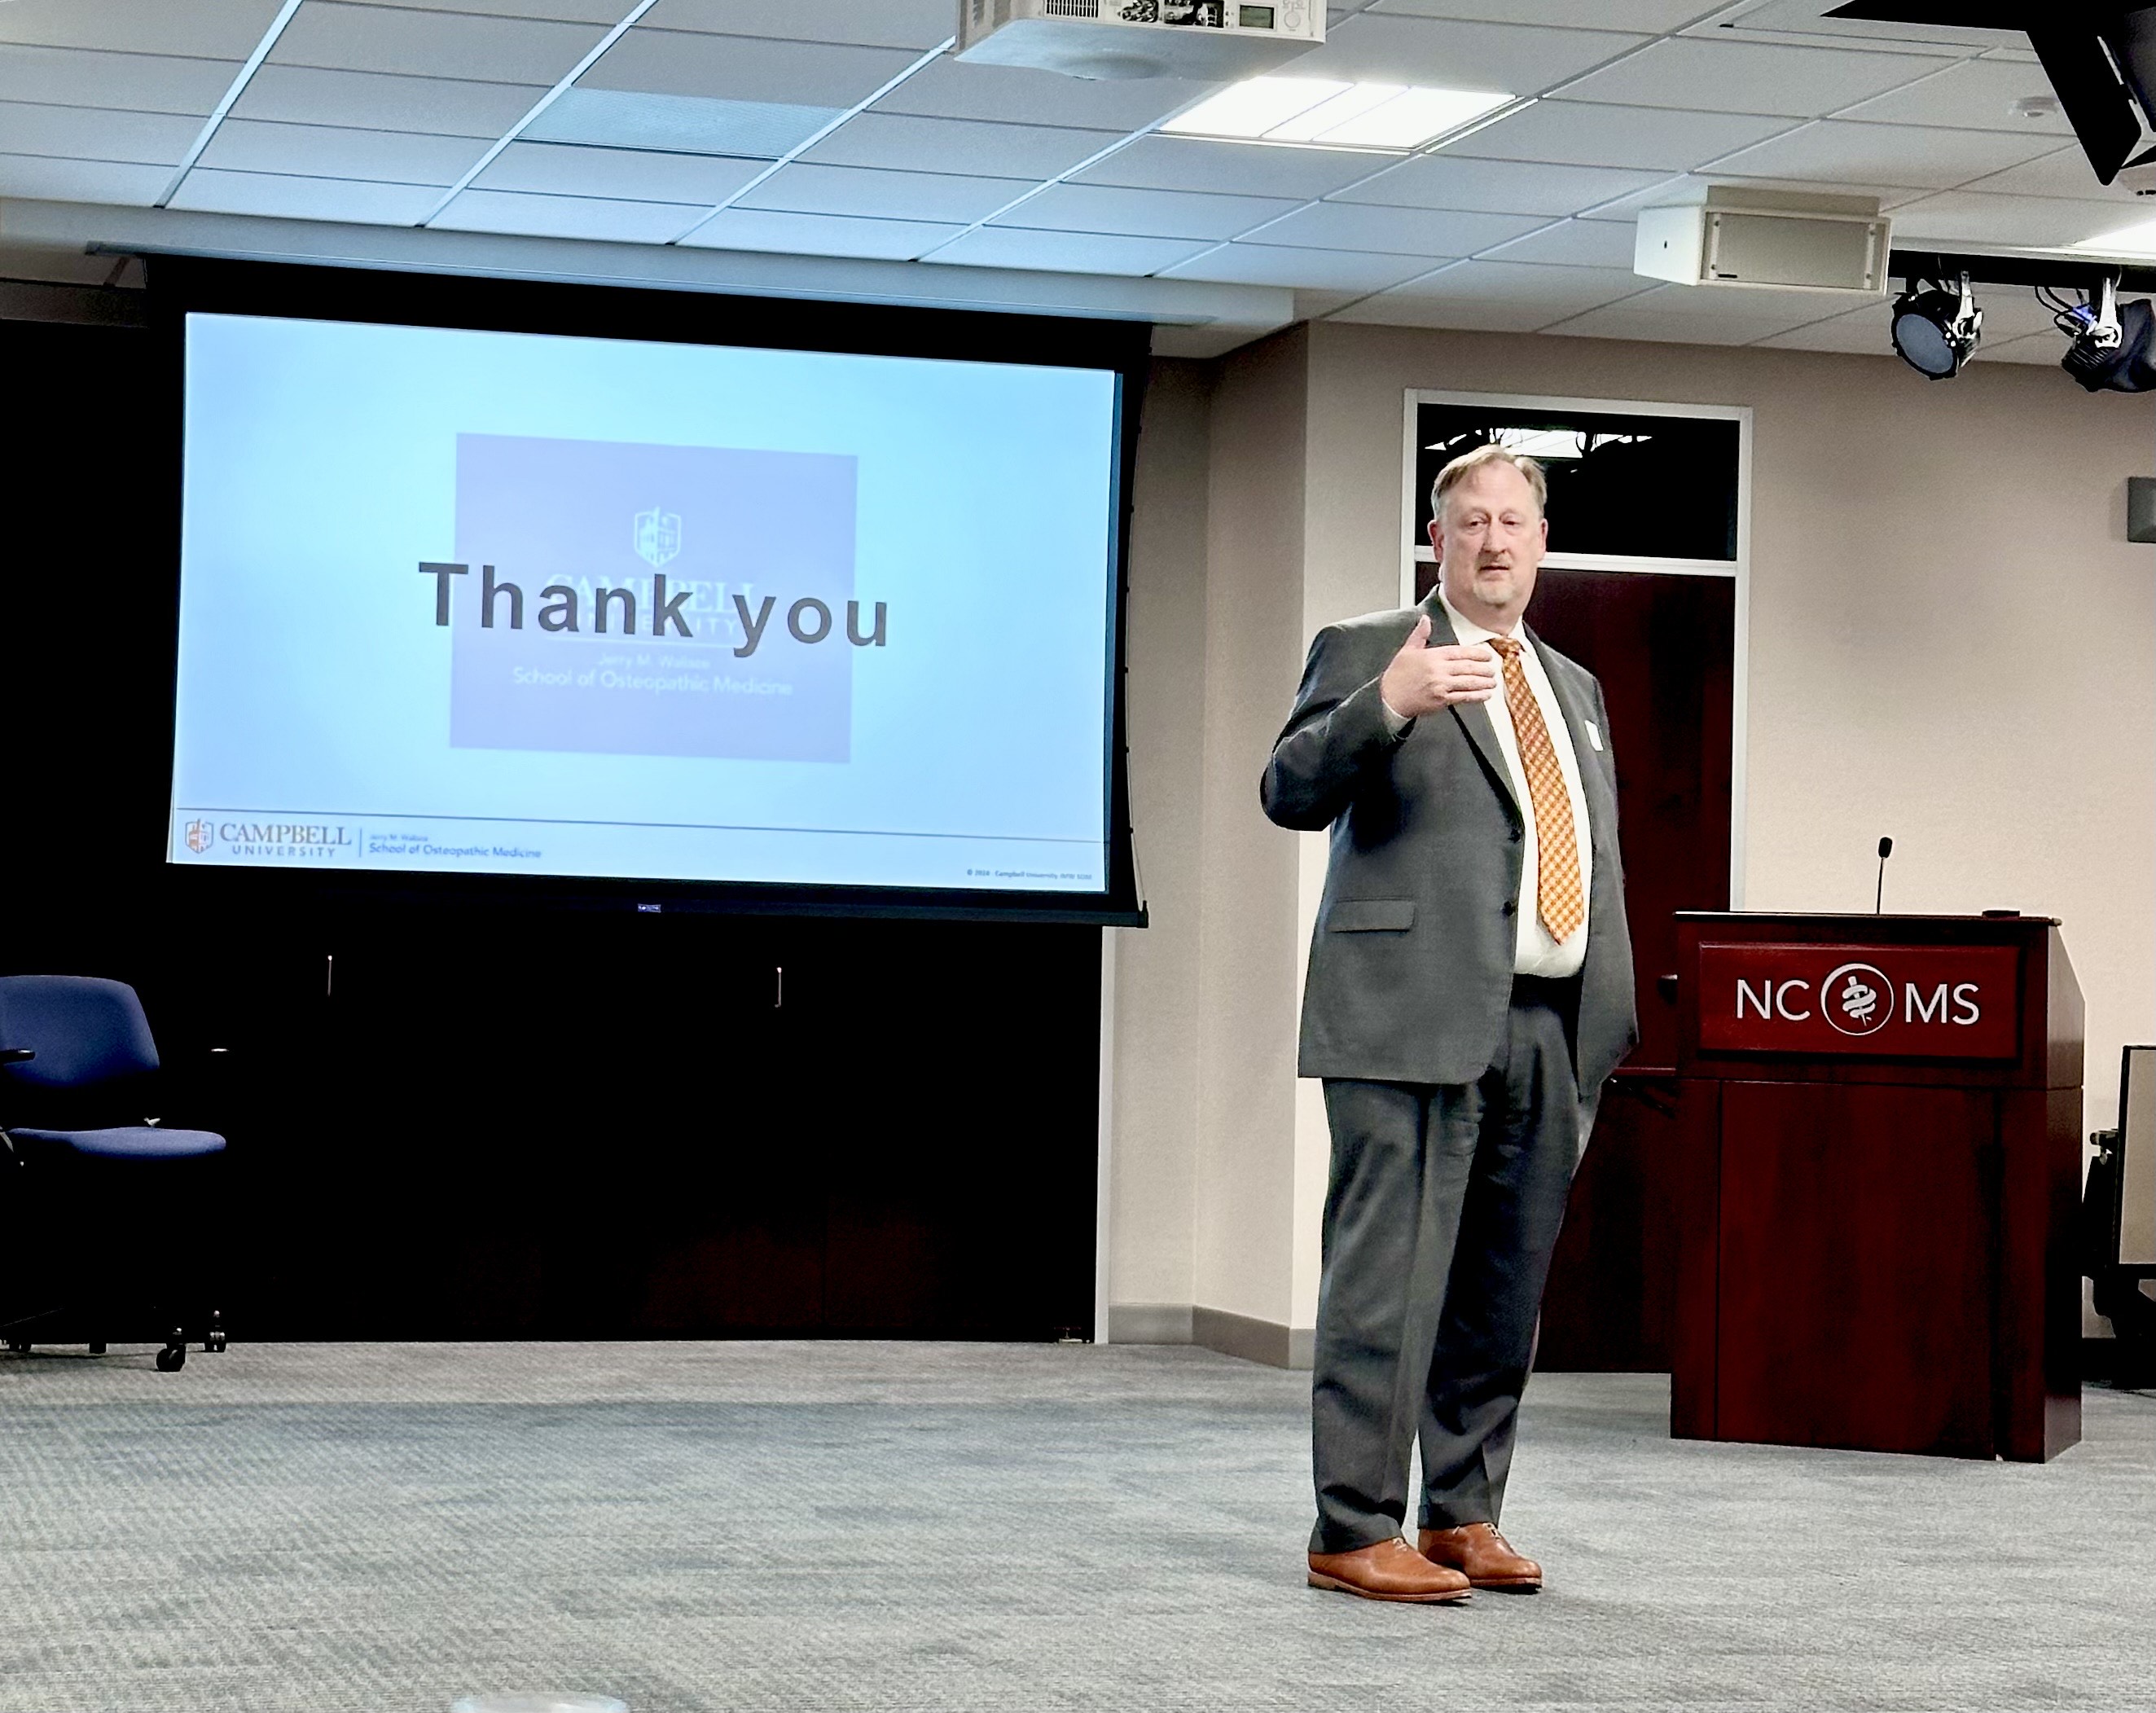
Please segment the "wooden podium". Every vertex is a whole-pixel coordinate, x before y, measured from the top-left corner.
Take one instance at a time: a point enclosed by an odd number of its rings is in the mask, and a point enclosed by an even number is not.
[[[2083,1008],[2056,921],[2043,918],[1798,915],[1682,913],[1678,922],[1678,1262],[1673,1339],[1671,1433],[1676,1437],[2045,1461],[2080,1439],[2080,1278],[2071,1242],[2080,1191]]]

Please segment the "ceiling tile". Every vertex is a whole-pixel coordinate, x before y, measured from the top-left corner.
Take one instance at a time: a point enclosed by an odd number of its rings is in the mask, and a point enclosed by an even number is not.
[[[468,189],[457,197],[429,225],[450,229],[649,244],[668,244],[709,210],[706,207]]]
[[[937,263],[1037,270],[1129,275],[1149,274],[1188,259],[1206,247],[1202,242],[1110,236],[985,227],[967,233],[922,259]]]
[[[1676,175],[1642,190],[1581,211],[1584,218],[1600,221],[1623,221],[1629,227],[1640,209],[1653,207],[1698,204],[1703,201],[1710,187],[1710,180],[1698,176]]]
[[[1390,157],[1357,151],[1206,140],[1154,134],[1140,138],[1077,176],[1080,182],[1151,188],[1279,197],[1306,201],[1330,193],[1385,167]]]
[[[2054,360],[2065,353],[2066,341],[2053,326],[2052,314],[2027,288],[1978,287],[1976,295],[1984,318],[1979,356],[1993,356],[2004,346],[2041,336]],[[1761,342],[1794,349],[1891,353],[1891,303],[1881,301]]]
[[[1664,175],[1585,167],[1462,158],[1440,153],[1414,157],[1359,185],[1337,193],[1335,201],[1392,206],[1504,213],[1565,215],[1653,187]]]
[[[1376,296],[1342,313],[1341,319],[1401,325],[1469,326],[1508,331],[1532,331],[1650,290],[1653,284],[1626,271],[1472,260],[1463,262]]]
[[[258,71],[231,110],[234,117],[427,134],[496,138],[520,121],[547,91],[542,88],[264,64]]]
[[[203,126],[198,117],[8,102],[0,104],[0,149],[10,153],[176,166],[184,157]]]
[[[2041,119],[2025,119],[2011,112],[2012,103],[2025,96],[2051,95],[2050,85],[2040,66],[1987,57],[1952,64],[1905,87],[1860,103],[1837,115],[1865,121],[1993,129],[2020,135],[2047,135],[2064,139],[2074,135],[2063,114]]]
[[[1977,192],[2116,202],[2127,207],[2146,206],[2145,202],[2122,186],[2102,186],[2081,146],[2076,142],[2005,171],[1969,182],[1958,187]]]
[[[844,116],[844,109],[578,87],[562,90],[520,133],[531,141],[661,152],[723,156],[773,162],[792,153]]]
[[[1358,300],[1363,294],[1350,290],[1296,290],[1294,294],[1294,316],[1298,321],[1318,321]],[[1157,327],[1157,340],[1162,330]]]
[[[958,234],[963,227],[953,224],[819,215],[736,208],[722,210],[680,242],[690,247],[909,260]]]
[[[1840,316],[1759,340],[1758,344],[1769,348],[1863,355],[1894,355],[1889,332],[1890,315],[1884,306]]]
[[[1519,239],[1496,247],[1486,253],[1487,259],[1573,266],[1630,268],[1635,251],[1635,228],[1631,222],[1572,220],[1555,223]]]
[[[610,27],[618,23],[633,0],[353,0],[353,3],[392,6],[408,8],[599,24]]]
[[[1440,212],[1327,202],[1301,208],[1264,229],[1262,238],[1266,244],[1433,257],[1466,256],[1523,234],[1543,223],[1533,218]]]
[[[768,165],[760,161],[518,141],[503,151],[474,182],[475,188],[679,204],[716,205],[737,193]]]
[[[1582,315],[1555,324],[1543,331],[1564,336],[1706,345],[1742,345],[1784,332],[1819,317],[1766,310],[1748,314],[1703,317],[1661,303],[1658,291],[1589,311]]]
[[[1687,33],[1702,34],[1712,30],[1740,33],[1763,39],[1793,38],[1800,43],[1838,43],[1862,47],[1873,44],[1914,45],[1956,54],[2000,50],[2027,41],[2022,32],[1981,24],[1826,16],[1835,0],[1741,0],[1690,27]],[[2005,8],[1995,4],[1980,8],[1997,13]],[[1934,6],[1935,13],[1956,9]]]
[[[279,11],[281,0],[189,0],[182,6],[159,0],[16,0],[0,9],[0,42],[240,61],[250,55]]]
[[[1727,176],[1811,182],[1824,185],[1866,184],[1946,189],[2026,161],[2052,149],[2050,137],[1977,131],[1822,121],[1717,162],[1702,171],[1716,178]]]
[[[0,154],[0,197],[144,207],[154,203],[172,179],[172,169],[163,166],[85,161]]]
[[[1646,32],[1655,34],[1675,29],[1725,7],[1725,0],[1372,0],[1368,8],[1372,13]]]
[[[1222,282],[1290,287],[1344,295],[1342,299],[1383,289],[1427,271],[1432,264],[1428,259],[1320,250],[1253,244],[1224,244],[1163,271],[1164,276]]]
[[[1980,348],[1974,361],[1984,362],[2006,362],[2056,367],[2066,353],[2066,343],[2055,333],[2048,336],[2028,336],[1997,346],[1987,345]]]
[[[1895,211],[1895,238],[1897,247],[1911,247],[1924,243],[1947,244],[1975,243],[1998,246],[2049,248],[2070,246],[2135,223],[2135,210],[2106,203],[1992,195],[1958,190],[1923,198]]]
[[[1104,141],[1100,133],[1088,131],[921,118],[870,111],[857,116],[809,150],[802,158],[818,163],[945,172],[962,176],[1004,177],[1037,181],[1058,177],[1100,150]]]
[[[169,205],[174,208],[324,221],[402,225],[415,225],[439,199],[440,187],[198,169],[189,173]]]
[[[1632,168],[1666,172],[1689,171],[1705,162],[1758,142],[1790,127],[1784,117],[1621,105],[1551,99],[1537,102],[1442,148],[1444,155]]]
[[[930,116],[1065,126],[1126,132],[1168,115],[1213,91],[1218,85],[1165,79],[1102,81],[999,65],[969,64],[946,56],[925,67],[877,103],[875,111]]]
[[[597,25],[418,11],[338,0],[306,0],[281,36],[270,56],[271,64],[426,76],[453,69],[462,80],[549,86],[567,74],[605,34]]]
[[[1235,237],[1301,206],[1291,201],[1065,183],[1051,186],[997,219],[996,225],[1172,238],[1202,238],[1218,241]]]
[[[845,109],[864,100],[907,65],[914,57],[905,51],[656,30],[640,26],[629,31],[578,81],[581,87]]]
[[[1831,112],[1919,78],[1948,62],[1928,56],[1674,38],[1659,42],[1616,65],[1607,67],[1567,89],[1568,98],[1686,110],[1710,104],[1717,111],[1811,117]]]
[[[200,159],[202,167],[246,172],[444,186],[454,182],[475,164],[488,146],[484,140],[228,119],[218,130]]]
[[[785,167],[742,200],[741,207],[824,215],[967,224],[985,218],[1025,191],[1023,182],[1005,179],[796,163]]]
[[[953,35],[954,10],[948,0],[660,0],[644,20],[654,28],[905,49],[917,53],[938,46]]]
[[[1886,295],[1861,295],[1802,290],[1729,286],[1685,286],[1642,281],[1655,293],[1651,302],[1643,300],[1638,308],[1685,315],[1701,322],[1779,321],[1789,326],[1809,324],[1868,307],[1883,307],[1890,300]]]
[[[239,64],[206,59],[44,48],[0,45],[0,100],[206,116],[224,96],[239,68]]]
[[[1329,30],[1327,44],[1294,60],[1285,74],[1319,78],[1338,77],[1531,95],[1578,75],[1649,39],[1639,35],[1586,31],[1557,31],[1527,25],[1459,21],[1363,13]]]

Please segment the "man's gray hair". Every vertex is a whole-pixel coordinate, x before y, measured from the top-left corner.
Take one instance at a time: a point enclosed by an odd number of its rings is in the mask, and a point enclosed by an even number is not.
[[[1450,460],[1439,473],[1431,492],[1432,516],[1442,520],[1445,497],[1457,486],[1482,469],[1502,464],[1517,469],[1527,483],[1534,496],[1538,513],[1546,513],[1548,488],[1545,473],[1538,461],[1492,443],[1478,447]]]

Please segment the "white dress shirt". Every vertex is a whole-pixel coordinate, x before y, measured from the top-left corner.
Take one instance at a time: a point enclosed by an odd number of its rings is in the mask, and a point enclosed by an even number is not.
[[[1515,974],[1558,979],[1578,973],[1584,963],[1589,926],[1587,917],[1563,942],[1553,939],[1536,906],[1539,845],[1533,805],[1504,687],[1503,662],[1492,650],[1500,682],[1496,694],[1482,705],[1491,720],[1524,827],[1521,895],[1517,918]],[[1583,902],[1591,900],[1592,841],[1580,769],[1569,726],[1535,647],[1528,643],[1521,650],[1520,664],[1542,715],[1562,771],[1570,803]],[[1497,633],[1463,617],[1440,589],[1439,597],[1458,642],[1463,648],[1485,644]],[[1408,723],[1387,705],[1385,713],[1396,730]]]

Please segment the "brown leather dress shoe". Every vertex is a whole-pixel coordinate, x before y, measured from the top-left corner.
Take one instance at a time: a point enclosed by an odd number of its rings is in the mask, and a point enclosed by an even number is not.
[[[1492,1523],[1479,1522],[1443,1530],[1421,1529],[1417,1541],[1420,1554],[1433,1563],[1463,1573],[1473,1587],[1516,1592],[1535,1592],[1543,1586],[1542,1567],[1516,1551]]]
[[[1471,1598],[1468,1577],[1438,1565],[1409,1547],[1404,1539],[1396,1537],[1359,1550],[1336,1554],[1309,1553],[1309,1586],[1339,1591],[1374,1600],[1418,1603],[1456,1603]]]

